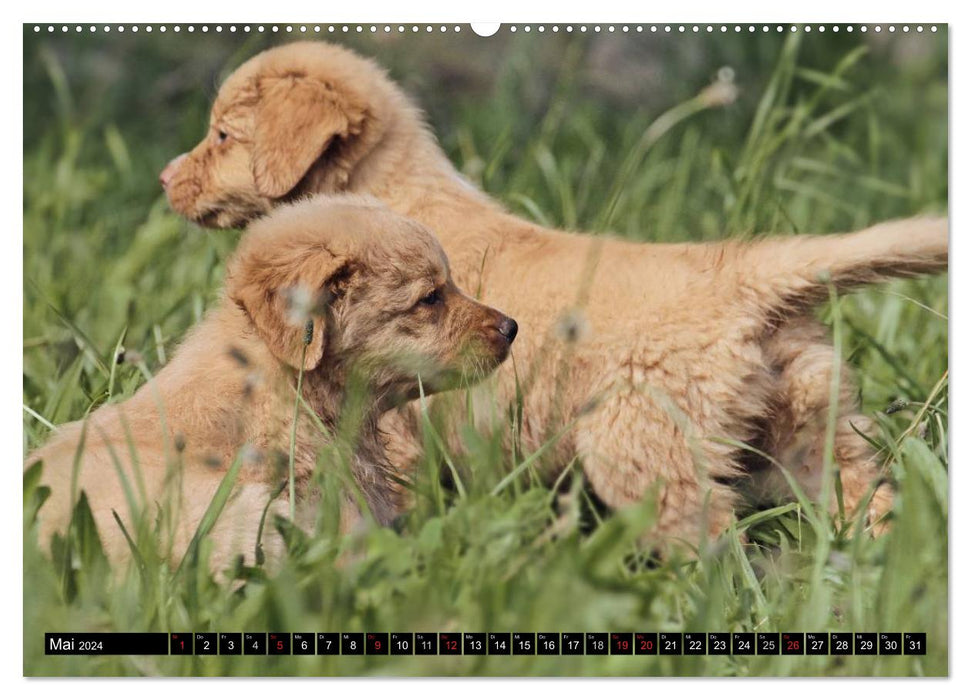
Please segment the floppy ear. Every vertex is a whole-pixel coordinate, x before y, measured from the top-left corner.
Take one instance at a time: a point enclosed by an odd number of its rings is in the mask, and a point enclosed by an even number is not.
[[[343,142],[361,136],[367,116],[365,107],[349,94],[338,90],[329,84],[301,76],[262,78],[258,83],[259,100],[256,107],[252,164],[253,176],[259,193],[270,198],[280,198],[295,188],[317,159],[338,139]],[[344,162],[348,153],[333,166],[349,169],[353,163]],[[343,173],[343,184],[346,184],[347,173]]]
[[[298,369],[309,370],[316,368],[324,357],[327,341],[327,308],[337,288],[352,271],[351,260],[315,246],[310,253],[306,247],[283,248],[282,250],[259,251],[241,256],[231,267],[227,279],[227,294],[249,317],[259,337],[279,360]]]

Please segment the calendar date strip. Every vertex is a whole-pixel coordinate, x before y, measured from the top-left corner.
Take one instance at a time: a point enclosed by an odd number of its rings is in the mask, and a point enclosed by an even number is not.
[[[284,655],[401,656],[435,655],[439,656],[608,655],[615,656],[672,655],[855,655],[859,656],[926,655],[926,633],[863,632],[777,633],[677,632],[551,632],[547,633],[421,632],[396,633],[332,632],[301,633],[287,632],[61,633],[45,633],[45,655],[182,655],[261,656]]]

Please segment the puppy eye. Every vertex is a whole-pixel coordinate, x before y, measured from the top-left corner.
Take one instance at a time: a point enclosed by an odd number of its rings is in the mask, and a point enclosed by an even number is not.
[[[227,140],[228,136],[228,134],[224,131],[219,131],[217,135],[218,139],[218,143],[222,144],[223,143]]]
[[[425,306],[433,306],[441,302],[442,298],[439,290],[435,289],[430,293],[421,299],[420,299],[418,303]]]

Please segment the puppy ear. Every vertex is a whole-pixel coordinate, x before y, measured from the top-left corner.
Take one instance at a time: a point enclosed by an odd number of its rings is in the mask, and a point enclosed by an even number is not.
[[[315,162],[335,141],[350,142],[361,136],[367,116],[366,108],[348,93],[337,90],[330,84],[299,76],[263,78],[258,83],[259,100],[256,107],[252,164],[253,175],[258,192],[267,198],[280,198],[293,190]],[[348,153],[339,153],[334,168],[346,168],[341,185],[345,184],[352,163],[346,163]],[[356,149],[341,149],[349,152]]]
[[[315,246],[309,254],[307,247],[284,247],[280,250],[245,251],[231,266],[227,278],[227,294],[249,317],[257,334],[278,360],[298,369],[313,370],[320,364],[326,351],[328,307],[336,292],[354,270],[350,260]]]

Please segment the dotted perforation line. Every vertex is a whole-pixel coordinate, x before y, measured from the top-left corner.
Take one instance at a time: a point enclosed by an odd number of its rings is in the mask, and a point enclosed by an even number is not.
[[[248,33],[254,32],[263,33],[361,33],[366,31],[372,33],[410,32],[417,33],[421,31],[428,33],[436,31],[443,33],[450,31],[458,33],[463,29],[458,25],[321,25],[316,25],[85,25],[34,25],[33,32],[39,33],[45,30],[49,33],[61,32],[66,34],[72,30],[78,34],[86,30],[90,33],[102,32],[109,33],[113,31],[119,33],[129,32],[134,33],[141,31],[148,33],[155,31],[162,33],[170,32],[207,33],[211,32]]]
[[[584,33],[589,31],[600,33],[605,30],[609,33],[620,31],[624,33],[634,32],[669,33],[767,33],[771,32],[782,33],[787,31],[793,33],[798,31],[823,33],[830,31],[834,33],[859,31],[864,33],[870,30],[878,33],[885,31],[892,33],[899,32],[908,33],[912,31],[923,33],[927,29],[931,32],[938,32],[938,25],[770,25],[766,24],[756,25],[665,25],[567,25],[563,26],[555,25],[548,28],[551,32],[563,31]],[[543,25],[534,26],[528,25],[521,26],[512,25],[507,28],[510,33],[521,31],[528,33],[534,30],[541,34],[548,29]]]
[[[62,33],[76,32],[133,33],[171,32],[176,33],[243,32],[303,34],[340,33],[403,33],[462,32],[460,25],[361,25],[349,24],[311,25],[217,25],[33,25],[33,32]],[[810,32],[824,33],[855,32],[922,33],[926,30],[936,34],[938,25],[767,25],[676,25],[659,25],[515,25],[504,27],[510,33],[550,32],[609,33],[709,33],[757,33]]]

